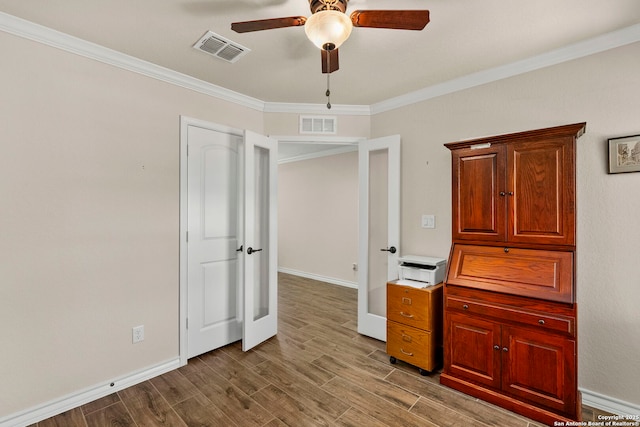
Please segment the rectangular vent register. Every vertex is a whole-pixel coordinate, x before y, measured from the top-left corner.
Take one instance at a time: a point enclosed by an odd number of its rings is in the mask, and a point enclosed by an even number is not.
[[[193,48],[204,52],[224,61],[232,63],[236,62],[243,56],[250,52],[250,49],[210,31],[207,31],[193,46]]]

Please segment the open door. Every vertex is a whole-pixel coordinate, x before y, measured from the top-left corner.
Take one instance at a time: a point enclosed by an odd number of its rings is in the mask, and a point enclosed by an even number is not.
[[[397,269],[400,246],[400,135],[364,141],[359,146],[359,264],[358,287],[358,332],[379,340],[386,341],[386,282],[397,278]]]
[[[253,133],[240,131],[200,120],[181,117],[180,234],[180,345],[181,363],[186,365],[187,359],[242,339],[245,351],[276,334],[277,326],[277,141]]]
[[[244,136],[244,246],[243,291],[243,351],[247,351],[258,344],[277,334],[277,140],[272,139],[246,130]]]

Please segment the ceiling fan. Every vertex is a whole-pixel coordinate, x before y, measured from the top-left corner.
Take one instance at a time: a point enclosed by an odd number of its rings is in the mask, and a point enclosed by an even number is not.
[[[309,0],[312,15],[308,18],[303,16],[297,16],[249,21],[231,23],[231,29],[236,32],[241,33],[288,27],[304,26],[308,38],[321,50],[322,72],[327,74],[338,70],[338,48],[349,36],[353,27],[361,27],[412,30],[422,30],[429,21],[429,10],[356,10],[348,17],[345,12],[349,0]]]

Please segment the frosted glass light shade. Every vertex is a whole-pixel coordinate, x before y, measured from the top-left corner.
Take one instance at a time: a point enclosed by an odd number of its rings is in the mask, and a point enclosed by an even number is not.
[[[308,18],[305,24],[305,32],[310,41],[315,44],[318,48],[322,49],[326,44],[330,44],[334,45],[336,49],[349,37],[353,26],[349,17],[343,12],[332,10],[324,10],[315,13]]]

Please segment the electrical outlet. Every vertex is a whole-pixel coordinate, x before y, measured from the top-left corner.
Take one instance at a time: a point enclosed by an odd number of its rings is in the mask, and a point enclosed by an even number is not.
[[[136,343],[140,342],[144,340],[144,325],[139,326],[135,327],[132,330],[132,343]]]

